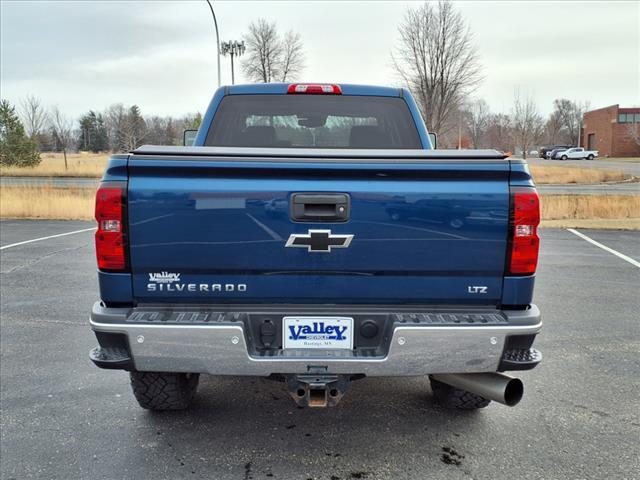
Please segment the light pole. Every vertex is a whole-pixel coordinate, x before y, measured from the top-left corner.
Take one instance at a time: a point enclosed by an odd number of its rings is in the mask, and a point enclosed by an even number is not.
[[[215,29],[216,37],[217,59],[217,84],[219,88],[221,84],[221,77],[220,54],[220,44],[218,27],[216,17],[210,0],[206,0],[211,12],[213,18]]]
[[[234,56],[239,56],[243,54],[246,50],[244,41],[241,42],[235,41],[231,42],[223,42],[221,46],[222,47],[221,51],[222,55],[230,54],[231,60],[231,68],[232,84],[234,84]]]

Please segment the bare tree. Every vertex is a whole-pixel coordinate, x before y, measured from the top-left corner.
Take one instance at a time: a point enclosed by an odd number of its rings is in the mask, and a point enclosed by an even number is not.
[[[50,125],[57,144],[62,151],[64,156],[65,170],[68,170],[67,155],[67,151],[74,141],[73,128],[73,121],[62,113],[59,108],[56,106],[52,108],[50,116]]]
[[[488,105],[483,99],[478,99],[468,104],[465,117],[470,140],[473,148],[479,148],[481,147],[489,125],[490,113]]]
[[[516,90],[514,97],[514,103],[512,117],[512,129],[515,145],[522,149],[523,158],[526,159],[527,152],[539,139],[543,133],[544,125],[544,121],[538,112],[536,104],[531,96],[522,97],[519,90]]]
[[[26,132],[31,140],[37,140],[38,135],[42,134],[48,122],[48,115],[39,98],[28,94],[21,102],[21,112]]]
[[[545,134],[547,141],[549,145],[555,145],[561,142],[565,142],[566,132],[561,114],[555,109],[550,115],[546,123],[545,128]]]
[[[507,115],[499,113],[490,115],[488,122],[486,137],[486,144],[488,147],[497,149],[503,151],[507,151],[511,149],[511,140],[512,136],[511,127],[511,118]]]
[[[429,129],[443,135],[454,126],[449,123],[450,117],[463,103],[465,99],[477,86],[482,79],[478,54],[472,42],[472,35],[460,13],[455,10],[453,4],[446,0],[440,0],[437,4],[425,3],[419,7],[407,10],[403,23],[399,26],[400,44],[392,54],[393,63],[402,80],[414,95]]]
[[[578,102],[565,99],[556,99],[554,102],[554,112],[559,116],[562,126],[566,130],[569,142],[572,145],[578,145],[582,124],[584,112],[589,108],[589,102]]]
[[[290,31],[281,38],[275,22],[270,23],[262,18],[250,23],[248,33],[244,36],[247,52],[241,65],[243,73],[250,81],[267,83],[277,81],[287,81],[292,79],[304,69],[304,59],[303,46],[300,34]]]
[[[280,81],[285,82],[294,78],[304,70],[304,59],[303,46],[300,34],[289,30],[285,35],[282,41],[282,53],[280,73]]]
[[[124,136],[125,124],[127,120],[127,110],[122,104],[118,103],[108,107],[104,114],[107,131],[109,147],[112,151],[119,151],[125,149],[124,142]]]
[[[263,19],[258,19],[257,22],[251,22],[249,26],[249,32],[245,39],[247,50],[247,54],[242,62],[242,70],[245,76],[251,81],[268,83],[273,81],[279,73],[278,70],[278,57],[281,51],[281,48],[275,23],[270,23]]]

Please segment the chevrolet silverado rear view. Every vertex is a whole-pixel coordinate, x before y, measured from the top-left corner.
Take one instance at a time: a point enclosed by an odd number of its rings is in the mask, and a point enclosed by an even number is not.
[[[147,146],[111,158],[96,197],[96,242],[100,299],[93,307],[90,323],[99,345],[89,354],[96,366],[129,370],[134,393],[141,407],[158,410],[187,408],[196,391],[200,374],[269,377],[282,381],[297,405],[316,407],[334,406],[343,398],[351,381],[368,376],[429,376],[436,400],[451,408],[472,409],[484,407],[492,400],[512,406],[523,396],[523,382],[502,372],[534,368],[542,355],[531,346],[541,327],[540,312],[532,302],[538,247],[539,200],[526,163],[490,150],[435,150],[411,95],[404,89],[349,85],[267,84],[224,87],[216,91],[192,147]]]

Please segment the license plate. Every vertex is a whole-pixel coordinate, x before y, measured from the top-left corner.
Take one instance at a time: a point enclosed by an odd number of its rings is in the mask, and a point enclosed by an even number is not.
[[[353,349],[353,318],[347,317],[283,317],[283,348],[288,349]]]

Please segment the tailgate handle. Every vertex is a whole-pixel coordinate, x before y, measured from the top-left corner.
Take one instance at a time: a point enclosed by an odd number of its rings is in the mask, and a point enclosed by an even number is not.
[[[292,221],[309,222],[344,222],[350,219],[350,195],[342,193],[337,194],[319,193],[295,193],[291,195],[290,212]]]

